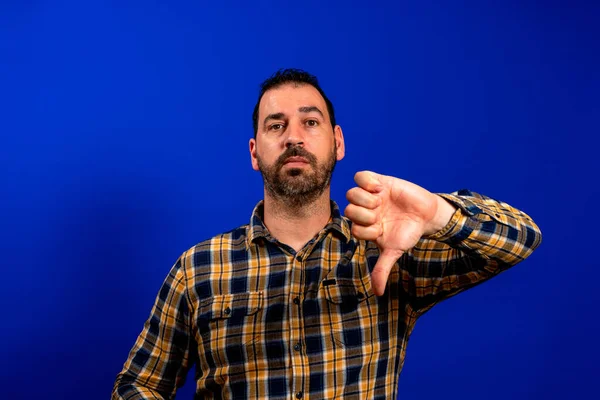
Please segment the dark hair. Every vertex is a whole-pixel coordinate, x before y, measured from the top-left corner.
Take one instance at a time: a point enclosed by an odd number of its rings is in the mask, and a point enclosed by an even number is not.
[[[258,128],[258,113],[260,101],[265,93],[266,92],[271,89],[276,88],[288,83],[294,83],[298,85],[307,84],[313,86],[322,96],[326,104],[332,127],[333,129],[336,125],[334,110],[333,105],[319,85],[318,81],[316,77],[303,70],[290,68],[291,69],[282,69],[278,71],[270,77],[261,83],[259,96],[254,109],[252,118],[253,120],[254,136],[256,139]]]

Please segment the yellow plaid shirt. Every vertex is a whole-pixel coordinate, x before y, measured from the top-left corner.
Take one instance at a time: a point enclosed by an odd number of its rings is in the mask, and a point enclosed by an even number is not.
[[[524,213],[507,204],[464,190],[443,197],[459,208],[443,231],[421,240],[398,260],[390,275],[385,294],[379,298],[373,294],[370,275],[380,252],[374,243],[353,238],[350,230],[351,222],[342,216],[333,201],[331,221],[298,252],[273,238],[262,222],[262,202],[255,207],[250,223],[201,243],[188,250],[178,259],[164,282],[148,319],[115,383],[112,399],[171,399],[184,381],[189,369],[196,365],[196,399],[395,399],[399,375],[403,365],[408,338],[418,317],[437,303],[486,280],[525,259],[541,242],[541,233],[533,221]]]

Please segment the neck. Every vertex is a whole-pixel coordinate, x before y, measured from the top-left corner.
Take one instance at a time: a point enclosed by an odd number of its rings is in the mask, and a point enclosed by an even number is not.
[[[279,241],[292,247],[295,251],[299,251],[310,240],[327,224],[331,216],[330,195],[330,191],[328,187],[317,199],[310,203],[297,206],[291,205],[283,199],[277,199],[271,196],[265,190],[264,211],[263,220],[271,235]]]

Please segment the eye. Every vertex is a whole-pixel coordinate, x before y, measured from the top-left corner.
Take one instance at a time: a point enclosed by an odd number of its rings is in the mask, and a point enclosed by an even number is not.
[[[306,123],[306,125],[310,127],[314,127],[318,126],[318,121],[314,120],[307,120]]]
[[[268,127],[268,130],[273,131],[275,131],[283,129],[284,125],[280,123],[276,123],[271,125]]]

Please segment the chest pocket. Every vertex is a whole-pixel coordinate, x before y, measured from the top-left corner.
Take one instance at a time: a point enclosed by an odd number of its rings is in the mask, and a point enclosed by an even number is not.
[[[378,302],[372,290],[370,276],[366,275],[362,278],[331,278],[321,281],[321,287],[327,300],[329,309],[330,323],[334,344],[347,348],[351,348],[370,344],[377,340],[378,324]]]
[[[249,292],[247,293],[216,295],[201,302],[199,308],[198,327],[205,349],[213,359],[214,365],[232,365],[246,362],[247,355],[246,347],[256,341],[260,334],[260,318],[263,300],[263,292]]]

